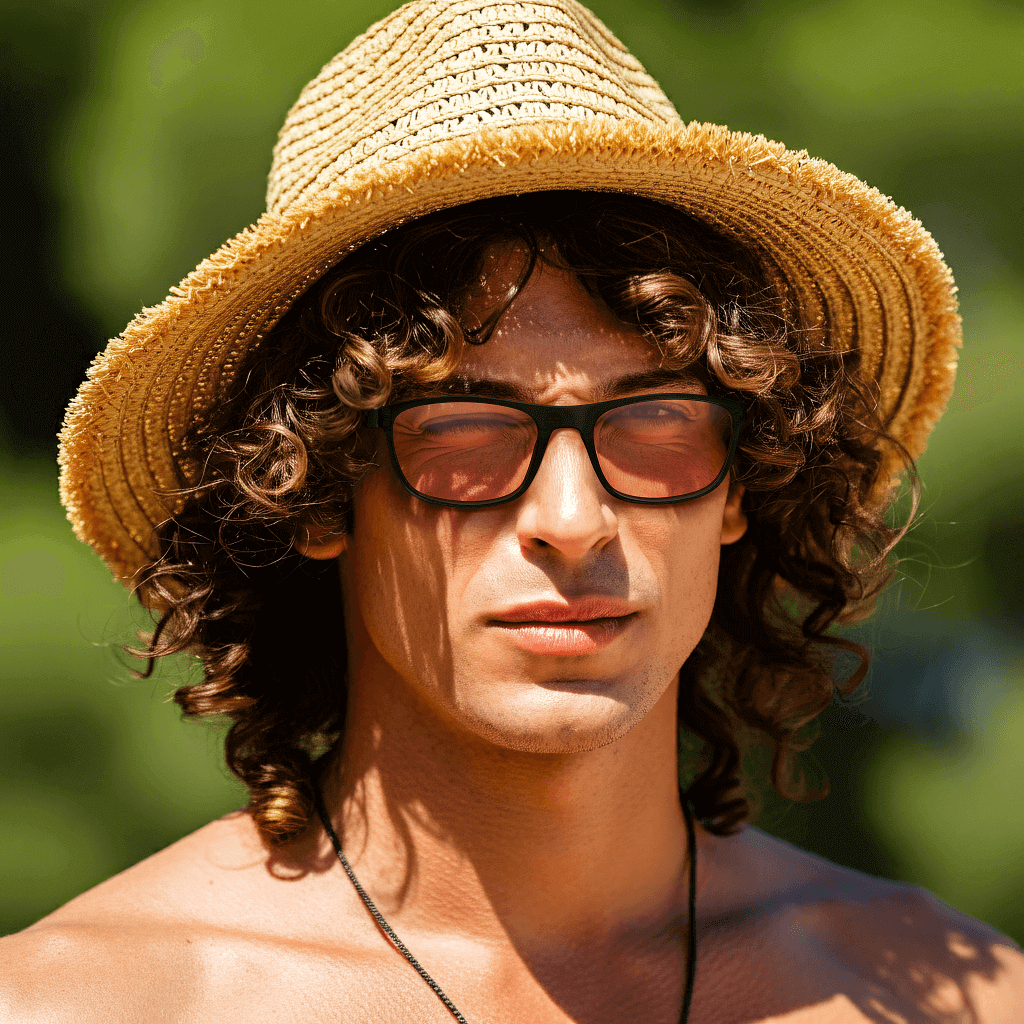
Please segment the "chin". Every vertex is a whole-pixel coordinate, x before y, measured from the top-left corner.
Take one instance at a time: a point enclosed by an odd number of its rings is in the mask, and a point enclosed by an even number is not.
[[[631,686],[625,694],[621,684],[605,679],[570,679],[513,684],[511,693],[504,687],[495,687],[491,692],[496,698],[503,689],[502,699],[480,701],[477,689],[476,700],[461,703],[454,711],[463,726],[478,737],[503,749],[540,754],[561,754],[582,753],[610,745],[629,733],[656,703],[666,687]]]

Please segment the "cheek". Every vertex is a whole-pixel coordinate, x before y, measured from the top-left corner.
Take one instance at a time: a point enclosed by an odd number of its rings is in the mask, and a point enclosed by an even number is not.
[[[443,553],[422,514],[427,507],[399,489],[385,470],[379,470],[365,481],[354,501],[354,527],[347,554],[351,608],[374,648],[403,675],[423,656],[425,637],[432,633],[436,639],[439,631],[437,617],[425,613],[432,607],[436,609],[444,599],[445,578]]]
[[[406,493],[387,470],[379,470],[366,480],[354,502],[354,530],[348,546],[347,560],[350,600],[367,641],[404,679],[430,684],[451,669],[450,611],[468,582],[460,578],[459,569],[479,563],[473,552],[480,547],[474,531],[469,531],[456,511],[429,505]]]
[[[716,493],[692,503],[664,507],[664,516],[645,516],[631,532],[639,557],[646,561],[651,576],[657,583],[664,612],[662,621],[668,637],[677,637],[681,647],[695,644],[703,633],[711,614],[717,591],[721,544],[723,502]]]

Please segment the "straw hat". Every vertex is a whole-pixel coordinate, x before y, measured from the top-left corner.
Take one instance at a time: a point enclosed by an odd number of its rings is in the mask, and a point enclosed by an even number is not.
[[[153,529],[178,511],[173,493],[196,469],[179,461],[182,435],[212,408],[243,358],[306,288],[353,248],[405,220],[484,197],[552,189],[613,190],[645,196],[683,209],[755,248],[803,334],[813,343],[845,350],[859,347],[864,375],[877,379],[888,429],[916,456],[950,396],[960,335],[952,277],[931,237],[910,214],[850,174],[761,137],[680,118],[657,84],[604,26],[575,0],[413,0],[355,40],[304,89],[281,129],[270,173],[266,213],[197,267],[160,305],[142,311],[97,359],[68,411],[61,437],[61,495],[75,530],[125,582],[157,553]]]

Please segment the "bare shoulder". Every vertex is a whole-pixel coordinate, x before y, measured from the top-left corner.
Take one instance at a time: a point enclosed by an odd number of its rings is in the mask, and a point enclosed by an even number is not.
[[[0,1023],[14,1024],[60,1024],[90,1020],[103,1020],[118,1024],[138,1021],[175,1019],[167,1014],[179,997],[176,981],[188,974],[188,959],[178,947],[190,941],[183,935],[176,944],[169,933],[135,925],[120,927],[110,922],[79,922],[57,919],[0,940]]]
[[[220,1020],[216,1013],[202,1013],[211,982],[230,989],[232,977],[323,945],[323,938],[300,924],[317,900],[318,865],[275,859],[262,847],[248,817],[239,813],[213,823],[81,895],[23,932],[0,939],[0,1024],[43,1024],[100,1020],[118,1024],[160,1021]],[[296,884],[282,887],[282,879]]]
[[[215,822],[93,888],[20,933],[0,939],[0,1023],[5,1024],[86,1020],[86,1015],[115,1022],[165,1018],[155,1007],[173,1005],[173,984],[189,976],[189,946],[210,922],[212,908],[202,905],[207,890],[221,891],[225,864],[240,865],[244,840],[237,822],[227,819]]]
[[[821,903],[819,927],[829,948],[838,950],[852,970],[878,987],[887,986],[894,994],[915,1005],[960,1014],[979,1024],[1019,1024],[1024,1006],[1024,952],[1010,939],[987,924],[959,912],[923,888],[871,879],[866,886],[857,879],[849,883],[850,899],[829,897]]]
[[[836,1022],[889,1019],[925,1024],[940,1020],[969,1020],[976,1024],[1020,1024],[1024,997],[1024,953],[1013,941],[990,926],[961,913],[920,887],[875,878],[826,861],[752,828],[745,831],[728,855],[734,868],[754,881],[731,907],[727,898],[719,907],[723,931],[747,921],[747,934],[773,944],[798,969],[801,997],[791,1002],[817,1006],[836,1005]]]

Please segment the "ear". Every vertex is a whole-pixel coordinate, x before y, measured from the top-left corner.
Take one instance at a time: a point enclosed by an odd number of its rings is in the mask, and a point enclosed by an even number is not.
[[[721,545],[730,544],[740,540],[747,530],[747,518],[742,507],[742,501],[745,491],[743,485],[731,480],[727,499],[723,514],[723,521],[721,539]]]
[[[314,525],[304,525],[299,528],[293,541],[293,545],[298,552],[306,557],[317,560],[332,560],[338,558],[347,545],[347,535],[342,533],[330,533],[323,528]]]

